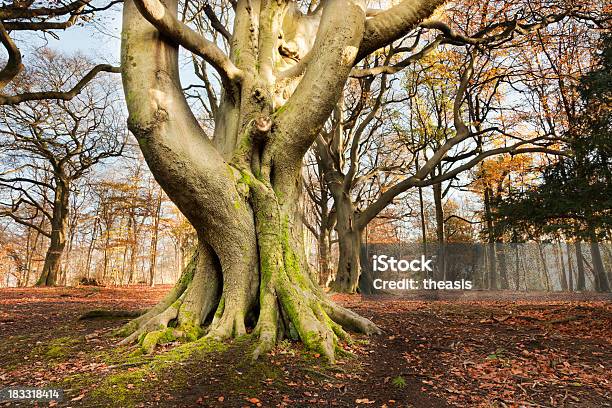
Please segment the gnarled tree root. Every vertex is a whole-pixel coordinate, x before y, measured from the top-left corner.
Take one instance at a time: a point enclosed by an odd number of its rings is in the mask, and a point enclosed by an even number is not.
[[[300,274],[287,274],[285,270],[286,257],[280,254],[278,267],[263,280],[260,290],[260,300],[259,317],[252,333],[257,342],[253,355],[254,359],[269,351],[281,340],[285,338],[302,341],[307,349],[325,356],[332,363],[335,359],[335,355],[344,352],[338,343],[352,341],[347,330],[370,335],[380,333],[379,328],[369,320],[329,300],[321,290]],[[208,311],[212,313],[212,305],[210,300],[198,305],[203,311],[199,314],[187,310],[186,305],[195,303],[188,301],[198,290],[198,278],[197,267],[191,273],[188,266],[180,280],[166,298],[144,315],[128,323],[117,333],[125,337],[119,344],[126,344],[138,342],[146,353],[152,352],[156,346],[175,341],[194,341],[202,337],[220,340],[238,337],[247,334],[244,311],[225,303],[223,296],[217,301],[212,321],[204,328],[202,315]],[[189,264],[195,266],[197,259]]]
[[[355,313],[332,302],[313,281],[299,256],[299,245],[291,234],[288,216],[284,215],[272,190],[261,182],[253,182],[255,222],[259,252],[259,305],[246,305],[236,293],[246,293],[249,289],[240,287],[240,283],[235,281],[221,282],[220,267],[211,248],[201,244],[178,282],[169,294],[158,304],[144,315],[127,324],[119,332],[125,337],[121,344],[139,341],[145,352],[152,352],[157,345],[175,341],[193,341],[202,337],[220,340],[238,337],[247,333],[246,322],[249,316],[258,314],[257,322],[252,333],[257,342],[253,358],[268,352],[284,337],[302,341],[307,349],[325,356],[332,363],[336,354],[345,352],[339,342],[351,342],[347,330],[368,334],[381,333],[375,324]]]

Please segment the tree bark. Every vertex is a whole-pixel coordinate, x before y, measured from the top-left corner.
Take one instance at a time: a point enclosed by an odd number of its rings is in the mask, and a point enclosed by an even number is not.
[[[346,293],[355,293],[357,290],[361,270],[360,265],[361,237],[362,232],[354,229],[338,230],[339,254],[338,266],[336,278],[330,287],[335,291]]]
[[[336,230],[338,237],[338,243],[339,255],[338,266],[334,282],[330,285],[333,291],[346,293],[355,293],[357,290],[361,268],[360,267],[360,258],[362,230],[355,212],[354,206],[348,194],[343,191],[333,192],[336,211]]]
[[[69,206],[69,186],[68,181],[56,178],[56,186],[54,194],[53,209],[51,223],[50,241],[45,258],[43,269],[40,277],[36,285],[39,286],[52,286],[56,285],[61,263],[61,259],[66,245],[66,229]]]

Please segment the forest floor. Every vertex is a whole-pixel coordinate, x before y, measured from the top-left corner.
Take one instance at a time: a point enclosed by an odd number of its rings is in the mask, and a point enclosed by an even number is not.
[[[152,406],[175,407],[207,406],[214,407],[303,407],[316,406],[363,407],[611,407],[612,402],[612,301],[608,295],[485,293],[470,292],[467,296],[445,293],[415,293],[406,298],[335,295],[337,301],[371,319],[384,330],[384,334],[370,338],[356,335],[352,344],[344,347],[353,354],[341,358],[331,367],[320,356],[306,352],[298,344],[282,343],[270,354],[253,363],[248,352],[252,346],[248,337],[223,343],[201,341],[184,345],[170,344],[148,356],[142,355],[133,347],[118,347],[111,333],[128,319],[77,320],[81,314],[92,309],[111,309],[136,310],[151,307],[170,287],[139,287],[110,288],[88,287],[40,289],[0,289],[0,388],[12,386],[58,387],[64,390],[64,401],[41,403],[37,406],[88,407],[111,407]],[[0,402],[0,407],[12,405]]]

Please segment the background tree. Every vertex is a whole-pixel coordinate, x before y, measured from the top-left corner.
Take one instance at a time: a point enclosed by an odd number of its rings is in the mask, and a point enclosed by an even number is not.
[[[55,35],[54,32],[65,30],[77,24],[83,24],[90,23],[98,19],[97,14],[109,9],[122,0],[111,0],[96,4],[91,0],[78,0],[71,2],[66,2],[22,0],[14,0],[3,4],[0,10],[0,41],[7,54],[7,58],[0,72],[0,105],[13,105],[28,101],[47,99],[69,100],[81,92],[86,85],[100,72],[119,72],[119,68],[106,64],[100,64],[80,72],[78,79],[67,83],[54,84],[54,87],[31,89],[21,89],[17,87],[7,86],[18,80],[24,69],[23,57],[19,42],[30,35],[45,34]]]
[[[37,284],[45,286],[56,284],[62,255],[66,245],[66,231],[69,213],[71,192],[75,185],[92,167],[106,159],[121,155],[126,135],[121,126],[121,112],[115,108],[118,99],[116,83],[100,79],[70,101],[33,100],[14,106],[4,106],[0,111],[2,122],[0,129],[3,162],[7,167],[1,173],[0,182],[6,193],[2,197],[2,215],[10,217],[15,221],[36,230],[50,240],[43,269]],[[90,65],[81,57],[67,57],[45,50],[27,73],[27,79],[16,85],[25,92],[35,91],[48,86],[56,86],[73,81]],[[36,220],[39,215],[45,220],[39,225]]]
[[[610,71],[612,64],[612,49],[606,36],[603,42],[604,46],[599,55],[597,68],[583,78],[579,89],[582,99],[581,110],[570,124],[565,136],[571,148],[570,155],[543,167],[542,172],[542,183],[524,192],[516,192],[500,202],[497,216],[502,226],[507,229],[513,228],[529,238],[561,232],[566,236],[581,240],[590,241],[597,290],[606,291],[610,289],[597,241],[609,237],[612,205],[611,197],[612,165],[611,157],[612,147],[612,129]],[[584,277],[579,277],[579,290],[584,290]]]

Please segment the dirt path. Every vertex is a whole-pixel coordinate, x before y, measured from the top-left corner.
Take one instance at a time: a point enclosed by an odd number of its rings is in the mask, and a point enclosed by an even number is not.
[[[320,358],[286,341],[270,355],[254,363],[250,362],[248,337],[228,343],[201,342],[190,345],[169,345],[152,356],[142,356],[132,348],[117,348],[111,332],[127,320],[76,320],[84,312],[96,308],[137,310],[150,307],[167,291],[169,287],[22,289],[0,289],[0,386],[55,386],[64,389],[66,397],[58,406],[116,407],[145,406],[305,407],[310,406],[367,407],[502,407],[523,406],[546,407],[611,407],[612,339],[612,305],[608,297],[543,295],[517,300],[515,294],[481,294],[478,298],[453,295],[414,294],[410,299],[336,296],[338,301],[372,319],[384,329],[385,334],[370,339],[356,335],[354,344],[345,346],[352,355],[341,358],[335,366],[327,366]]]

